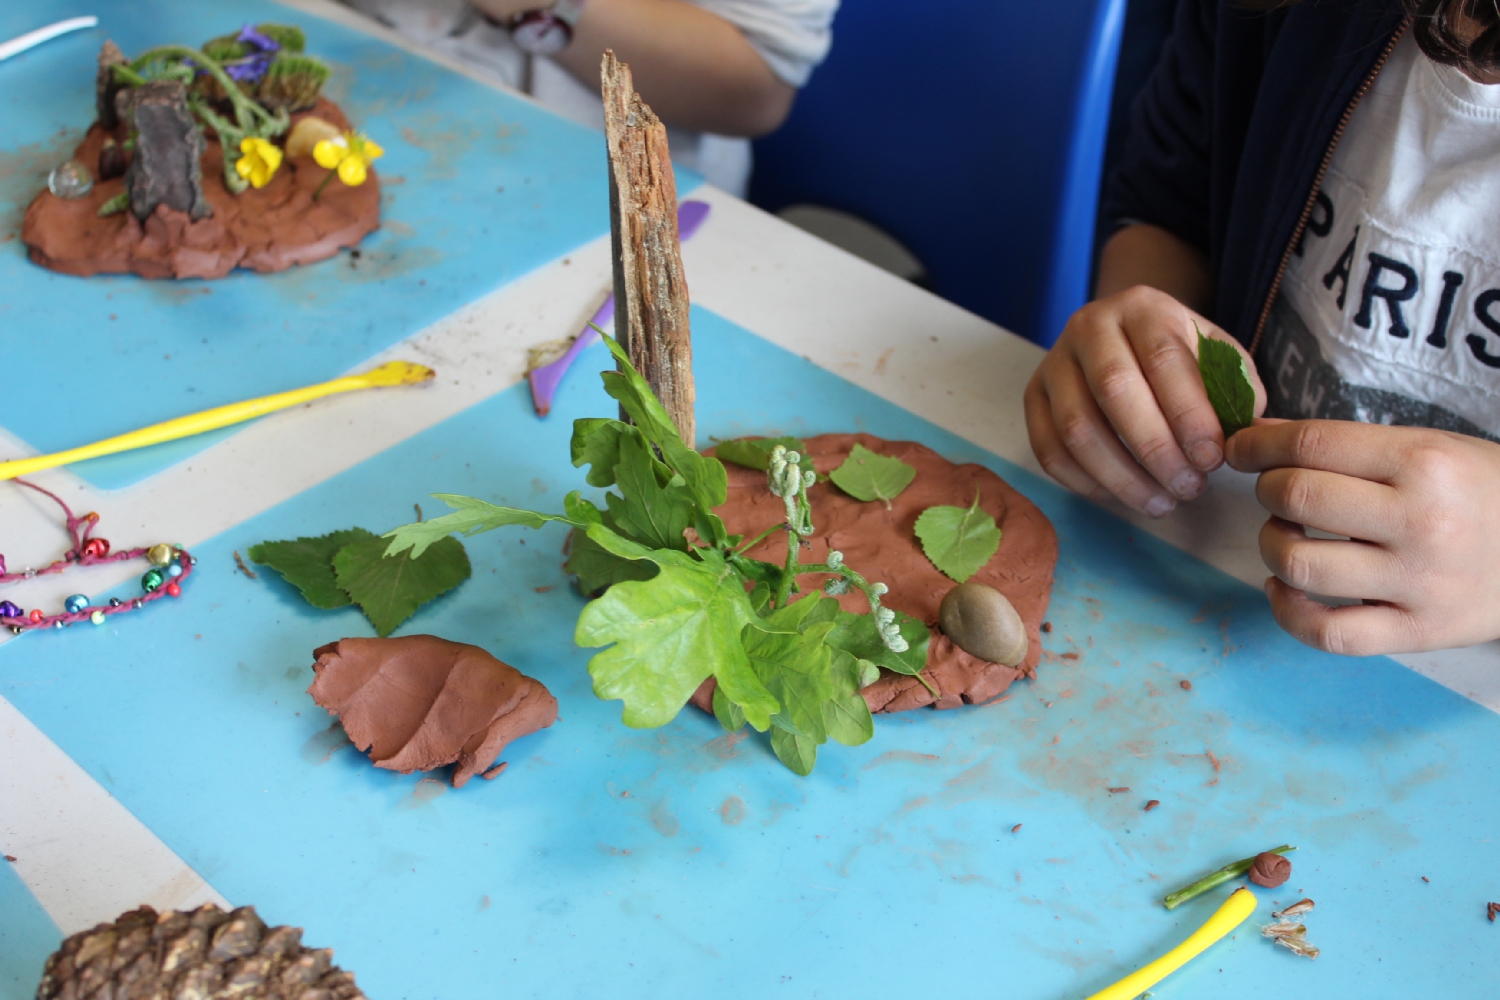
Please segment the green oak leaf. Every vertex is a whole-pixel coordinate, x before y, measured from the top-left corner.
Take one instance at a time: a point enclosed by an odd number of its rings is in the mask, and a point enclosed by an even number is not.
[[[740,707],[725,696],[722,689],[716,686],[714,693],[712,705],[715,716],[725,730],[732,732],[737,731],[744,726],[746,719],[743,711]]]
[[[1219,419],[1226,439],[1238,431],[1251,426],[1254,418],[1255,394],[1244,355],[1233,345],[1222,340],[1204,336],[1194,323],[1198,336],[1198,363],[1210,403]]]
[[[589,668],[598,697],[624,701],[623,720],[630,727],[647,728],[663,725],[672,719],[711,672],[728,697],[744,710],[748,722],[763,732],[781,706],[755,675],[740,638],[743,627],[756,618],[740,577],[715,550],[699,550],[695,556],[671,550],[651,550],[620,536],[600,524],[589,527],[587,536],[605,550],[621,558],[653,561],[661,572],[649,581],[626,581],[611,587],[582,611],[575,634],[577,645],[589,647],[609,646],[590,660]]]
[[[382,637],[388,636],[423,604],[459,585],[471,575],[471,565],[462,542],[446,536],[429,544],[420,559],[405,552],[389,558],[386,554],[386,544],[381,537],[372,537],[344,545],[333,558],[333,567],[338,584],[362,610]]]
[[[959,583],[965,582],[994,557],[998,549],[1002,534],[993,517],[979,507],[980,496],[977,490],[975,500],[968,509],[944,505],[927,508],[915,522],[915,531],[927,556],[940,571]]]
[[[865,701],[859,691],[878,676],[878,671],[870,664],[843,650],[830,647],[831,655],[830,676],[835,695],[823,704],[825,730],[829,738],[848,746],[860,745],[872,738],[874,730],[873,718]],[[870,678],[867,670],[875,674]]]
[[[656,565],[648,561],[624,559],[604,549],[590,539],[584,529],[575,528],[571,534],[569,556],[563,567],[566,572],[576,577],[579,591],[588,598],[600,597],[610,586],[628,581],[643,581],[653,579],[659,573]]]
[[[607,493],[606,500],[615,531],[650,548],[685,550],[689,547],[684,531],[694,522],[694,502],[680,483],[673,482],[664,487],[659,481],[656,470],[658,465],[645,441],[631,428],[632,434],[621,434],[618,443],[619,462],[615,469],[615,478],[623,496]]]
[[[811,625],[800,631],[771,631],[777,624],[778,613],[769,618],[745,626],[741,638],[752,667],[762,683],[781,705],[781,709],[771,720],[773,725],[821,744],[827,739],[822,704],[833,696],[830,651],[824,640],[834,623],[824,622]]]
[[[827,639],[829,645],[847,652],[860,659],[905,675],[918,676],[925,667],[931,632],[924,623],[897,610],[895,620],[903,637],[907,640],[909,648],[903,653],[892,652],[881,639],[877,625],[871,615],[841,611],[834,628]]]
[[[294,540],[262,542],[249,548],[248,555],[252,562],[270,567],[296,587],[310,604],[321,609],[334,609],[351,604],[350,596],[338,587],[332,563],[335,554],[348,543],[378,537],[364,529],[358,527],[317,537],[302,537]]]
[[[621,436],[632,433],[640,433],[621,421],[604,418],[582,418],[575,421],[571,445],[572,462],[575,467],[591,465],[585,480],[592,486],[603,487],[614,485],[615,467],[620,463],[619,444]]]
[[[392,539],[384,553],[393,557],[409,548],[413,559],[421,558],[429,546],[453,533],[471,535],[510,525],[516,525],[536,529],[551,521],[578,524],[569,516],[544,514],[527,510],[497,506],[477,499],[459,495],[433,494],[434,498],[442,500],[456,512],[435,519],[404,525],[386,533],[383,537]]]
[[[896,458],[880,455],[856,443],[847,459],[828,475],[834,484],[851,496],[862,501],[880,500],[890,507],[890,501],[900,494],[915,478],[916,472],[912,467]]]
[[[804,471],[816,471],[812,459],[807,453],[805,442],[793,437],[784,436],[769,438],[748,438],[734,439],[716,443],[714,448],[715,456],[721,460],[756,470],[765,471],[769,468],[770,454],[775,446],[780,445],[791,451],[797,451],[801,457],[800,466]]]
[[[772,748],[777,757],[793,772],[804,777],[811,773],[816,763],[817,743],[806,737],[796,735],[778,727],[774,727],[771,731],[770,740]]]

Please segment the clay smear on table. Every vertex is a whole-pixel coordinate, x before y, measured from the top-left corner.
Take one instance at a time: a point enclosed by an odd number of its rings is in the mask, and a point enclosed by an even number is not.
[[[56,271],[84,277],[102,273],[134,273],[146,278],[221,278],[237,267],[267,273],[321,260],[355,244],[379,226],[380,185],[373,169],[362,186],[348,187],[334,179],[314,202],[312,194],[329,174],[309,157],[288,157],[266,187],[234,195],[224,187],[222,149],[210,130],[200,162],[202,190],[213,215],[195,221],[186,213],[161,204],[142,224],[128,211],[100,218],[98,208],[125,189],[123,176],[98,182],[86,196],[68,201],[44,189],[27,209],[21,233],[33,262]],[[73,156],[93,171],[106,137],[125,142],[127,125],[108,132],[95,122]],[[350,125],[338,106],[321,97],[311,110],[291,116],[293,123],[312,114],[346,130]]]
[[[500,752],[513,740],[550,726],[557,719],[557,702],[546,687],[478,647],[426,635],[382,639],[348,638],[315,649],[315,679],[308,691],[317,703],[339,718],[351,741],[380,767],[406,773],[456,764],[452,779],[455,789],[477,774],[493,778],[501,768],[490,769]]]
[[[920,443],[887,441],[871,435],[829,434],[805,441],[820,479],[809,493],[815,532],[802,556],[806,562],[823,561],[831,548],[844,552],[845,562],[871,580],[886,582],[891,589],[883,604],[924,621],[933,631],[924,674],[940,694],[936,699],[916,678],[888,673],[862,692],[873,712],[896,712],[934,704],[940,709],[991,701],[1021,677],[1034,678],[1041,653],[1041,625],[1048,605],[1058,551],[1056,533],[1042,511],[993,472],[977,464],[954,464]],[[934,505],[970,506],[978,487],[982,507],[1003,531],[999,551],[971,580],[995,588],[1009,599],[1025,624],[1029,640],[1027,657],[1015,668],[982,660],[959,649],[938,630],[940,601],[956,583],[936,569],[922,550],[913,526],[923,511]],[[916,470],[915,480],[890,504],[857,501],[827,481],[827,474],[841,464],[856,444],[905,462]],[[729,499],[718,511],[731,533],[754,535],[784,519],[783,501],[768,491],[765,473],[728,463]],[[750,550],[749,556],[778,563],[785,561],[786,539],[780,531]],[[864,596],[853,592],[838,598],[847,611],[867,613]],[[694,703],[711,711],[712,679],[693,696]],[[804,593],[812,593],[826,578],[820,575],[799,578]]]

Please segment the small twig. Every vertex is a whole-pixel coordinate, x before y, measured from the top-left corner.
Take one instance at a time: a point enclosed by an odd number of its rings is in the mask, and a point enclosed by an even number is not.
[[[417,522],[420,523],[423,521],[423,513],[420,504],[414,504]]]
[[[1230,864],[1164,897],[1163,904],[1170,910],[1225,882],[1243,875],[1250,870],[1255,861],[1255,855]],[[1265,853],[1284,854],[1297,849],[1289,845],[1283,845],[1272,849]]]
[[[247,577],[253,580],[258,578],[256,573],[249,568],[243,560],[239,552],[236,549],[233,553],[235,562],[239,571],[243,572]]]

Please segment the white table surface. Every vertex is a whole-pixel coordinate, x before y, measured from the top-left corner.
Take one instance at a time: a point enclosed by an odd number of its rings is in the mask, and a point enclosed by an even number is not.
[[[713,204],[710,220],[682,250],[693,301],[1013,463],[1040,472],[1025,435],[1020,393],[1042,354],[1038,347],[715,189],[706,186],[692,195]],[[177,466],[123,491],[100,492],[64,469],[29,477],[83,510],[102,510],[116,536],[171,537],[191,547],[523,380],[527,346],[573,334],[596,307],[610,280],[608,239],[599,239],[451,315],[355,369],[398,357],[426,364],[439,372],[434,384],[402,395],[399,407],[377,393],[343,395],[267,417]],[[13,856],[15,869],[64,933],[74,933],[145,903],[160,909],[227,901],[4,699],[0,701],[0,853]],[[1113,513],[1257,588],[1266,577],[1255,542],[1265,514],[1254,501],[1251,478],[1224,469],[1213,475],[1206,495],[1156,523],[1112,505]],[[14,567],[50,561],[66,540],[50,503],[23,490],[0,490],[0,547]],[[1500,711],[1500,643],[1396,659],[1493,710]],[[368,31],[409,49],[413,46],[327,0],[283,0],[287,5]],[[12,598],[28,606],[59,604],[80,582],[54,578],[29,584]],[[136,570],[117,566],[93,570],[85,591],[98,593],[131,578]],[[0,430],[0,455],[23,451]],[[475,75],[439,56],[430,57],[466,75]]]

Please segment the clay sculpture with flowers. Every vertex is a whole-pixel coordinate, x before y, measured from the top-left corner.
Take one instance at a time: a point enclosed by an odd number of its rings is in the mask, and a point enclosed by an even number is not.
[[[369,165],[384,153],[379,144],[352,129],[344,113],[321,93],[330,68],[304,51],[306,37],[299,27],[271,24],[248,25],[196,48],[166,44],[129,59],[111,41],[104,44],[97,63],[96,119],[71,159],[55,168],[24,216],[22,238],[34,263],[66,274],[135,273],[147,278],[219,278],[236,268],[272,272],[324,259],[356,243],[379,226],[379,183]]]
[[[578,645],[598,649],[588,665],[598,697],[622,700],[626,726],[665,726],[690,701],[713,713],[725,728],[768,731],[771,750],[792,771],[806,776],[828,740],[854,746],[874,735],[873,713],[933,705],[944,709],[996,699],[1014,679],[1034,674],[1058,546],[1052,526],[1036,507],[987,468],[951,463],[923,445],[849,434],[721,442],[713,455],[694,450],[694,399],[687,298],[676,229],[676,197],[664,126],[632,89],[629,70],[607,51],[602,71],[610,173],[617,340],[600,332],[618,367],[601,375],[622,416],[575,421],[570,455],[593,488],[613,487],[600,506],[574,490],[556,514],[502,507],[472,497],[438,494],[454,513],[395,529],[385,555],[420,562],[424,551],[451,535],[560,522],[572,528],[568,564],[586,598],[574,635]]]

